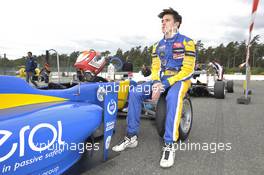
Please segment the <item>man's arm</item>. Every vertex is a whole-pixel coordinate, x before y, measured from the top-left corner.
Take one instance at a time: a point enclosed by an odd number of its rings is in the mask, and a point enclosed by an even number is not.
[[[152,58],[151,74],[151,79],[154,81],[160,81],[160,77],[161,63],[160,59],[157,54],[157,47],[158,43],[154,44],[153,46],[151,58]]]
[[[183,60],[181,69],[178,74],[175,75],[171,77],[166,80],[165,80],[161,83],[164,85],[165,89],[173,85],[175,82],[185,80],[190,78],[194,72],[195,62],[195,45],[193,41],[192,40],[188,41],[188,42],[184,40],[183,45],[184,43],[185,51],[185,52]]]
[[[152,87],[152,95],[151,99],[154,101],[157,101],[159,98],[161,92],[163,88],[162,87],[162,83],[160,81],[161,62],[161,61],[157,53],[157,49],[158,43],[157,43],[153,45],[152,53],[151,57],[152,57],[151,76],[151,78],[154,82],[153,86]]]

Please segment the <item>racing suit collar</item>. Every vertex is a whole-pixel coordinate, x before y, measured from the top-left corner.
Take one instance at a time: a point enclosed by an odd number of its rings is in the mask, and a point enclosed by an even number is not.
[[[176,33],[170,38],[168,38],[166,39],[164,35],[163,39],[166,43],[166,41],[171,41],[175,39],[175,37],[176,39],[179,34],[179,32],[178,32]]]

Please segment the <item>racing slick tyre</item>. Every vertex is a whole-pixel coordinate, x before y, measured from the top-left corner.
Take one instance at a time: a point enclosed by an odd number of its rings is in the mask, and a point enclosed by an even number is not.
[[[225,82],[221,81],[216,81],[214,85],[214,92],[215,98],[220,99],[224,99],[225,97]]]
[[[226,88],[228,93],[233,93],[234,91],[233,87],[234,85],[233,80],[229,80],[228,82],[227,80],[227,84]]]
[[[179,139],[183,141],[187,138],[191,130],[193,119],[193,113],[192,104],[190,99],[189,96],[185,96],[183,100],[182,116],[181,119],[179,127]],[[166,111],[166,95],[162,95],[159,99],[157,104],[156,117],[156,126],[158,133],[160,137],[163,137],[165,132]]]

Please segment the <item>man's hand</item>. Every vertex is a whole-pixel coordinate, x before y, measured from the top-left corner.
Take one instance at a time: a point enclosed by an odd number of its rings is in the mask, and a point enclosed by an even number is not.
[[[164,90],[162,83],[158,82],[160,83],[155,83],[152,87],[152,99],[150,100],[154,101],[157,101],[159,99],[160,95]]]

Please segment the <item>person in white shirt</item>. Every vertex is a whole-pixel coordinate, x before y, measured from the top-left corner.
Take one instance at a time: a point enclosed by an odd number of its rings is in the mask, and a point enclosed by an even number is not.
[[[216,71],[218,78],[218,80],[223,80],[223,68],[219,63],[214,60],[208,64],[210,65],[208,66],[212,66]]]

